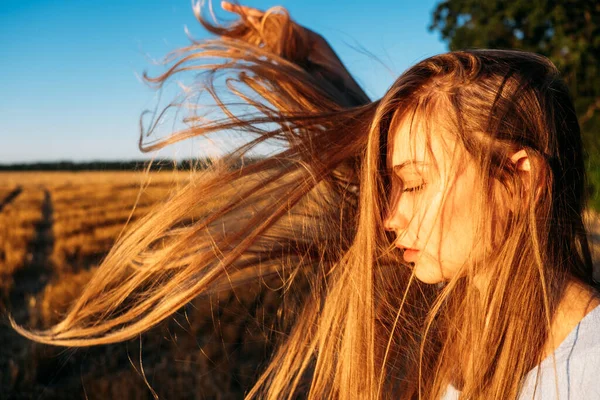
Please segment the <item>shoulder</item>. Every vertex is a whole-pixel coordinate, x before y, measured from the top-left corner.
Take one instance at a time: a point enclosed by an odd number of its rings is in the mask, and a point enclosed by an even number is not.
[[[595,307],[576,327],[554,353],[554,358],[550,356],[526,375],[519,400],[540,399],[546,400],[559,399],[600,399],[600,307]]]
[[[554,357],[551,356],[542,361],[540,365],[529,372],[523,379],[523,385],[518,400],[600,400],[600,305],[593,310],[578,324],[554,353]],[[441,400],[458,400],[460,392],[450,384]]]
[[[596,399],[600,400],[600,347],[593,347],[588,352],[574,354],[566,360],[557,360],[555,372],[553,364],[541,366],[531,371],[524,380],[519,400],[549,400],[558,399],[563,400]]]

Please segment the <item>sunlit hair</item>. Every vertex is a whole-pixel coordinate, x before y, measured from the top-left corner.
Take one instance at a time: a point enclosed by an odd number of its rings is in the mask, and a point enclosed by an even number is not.
[[[585,179],[581,138],[573,104],[556,68],[548,59],[532,53],[496,50],[458,51],[426,58],[402,74],[379,101],[370,101],[367,96],[345,85],[342,78],[308,61],[308,40],[291,22],[284,8],[269,9],[259,29],[243,19],[226,27],[211,25],[198,13],[198,20],[219,38],[197,42],[174,53],[175,61],[165,74],[146,80],[161,85],[179,72],[203,70],[206,80],[195,90],[209,92],[225,116],[211,121],[195,114],[185,119],[190,126],[163,141],[140,148],[149,151],[186,138],[234,129],[254,138],[215,164],[210,171],[195,173],[189,184],[146,217],[131,225],[111,250],[88,285],[61,322],[44,331],[27,330],[10,321],[21,334],[35,341],[64,346],[85,346],[111,343],[135,337],[168,317],[197,296],[277,273],[287,286],[300,274],[311,276],[311,292],[305,296],[301,313],[286,315],[292,326],[247,398],[278,399],[300,397],[319,399],[439,398],[450,382],[463,391],[465,398],[516,399],[522,377],[541,361],[541,348],[546,341],[552,317],[569,277],[594,286],[591,258],[582,217],[585,201]],[[396,200],[388,168],[389,142],[396,125],[409,119],[425,122],[430,135],[436,134],[435,123],[444,121],[446,131],[455,133],[463,148],[460,160],[473,160],[480,174],[479,229],[490,237],[489,249],[444,285],[427,285],[417,281],[393,244],[396,235],[384,229],[383,220]],[[530,190],[508,158],[517,149],[525,149],[531,161]],[[251,164],[239,163],[258,143],[277,142],[283,150]],[[476,289],[474,280],[482,274],[495,277]],[[228,77],[224,86],[214,84],[221,75]]]
[[[502,50],[470,50],[434,56],[415,65],[399,78],[380,102],[391,102],[394,116],[391,124],[380,123],[380,148],[385,148],[398,123],[420,121],[430,136],[445,131],[453,133],[466,152],[457,151],[454,160],[466,163],[468,157],[480,172],[479,199],[473,199],[474,214],[479,216],[479,234],[483,257],[466,264],[457,278],[451,280],[439,294],[426,321],[425,330],[440,346],[433,355],[430,341],[422,340],[421,355],[424,361],[419,372],[420,394],[426,398],[439,398],[449,381],[461,388],[465,398],[515,399],[523,376],[541,361],[542,347],[548,338],[550,323],[569,277],[595,288],[592,264],[583,218],[585,187],[584,159],[579,127],[569,94],[554,65],[544,57],[531,53]],[[525,149],[531,162],[531,173],[523,176],[509,157],[519,149]],[[383,177],[383,187],[390,187],[395,177]],[[476,284],[481,275],[487,276],[486,285]],[[391,196],[387,204],[393,207],[399,199]],[[456,161],[454,173],[464,165]]]

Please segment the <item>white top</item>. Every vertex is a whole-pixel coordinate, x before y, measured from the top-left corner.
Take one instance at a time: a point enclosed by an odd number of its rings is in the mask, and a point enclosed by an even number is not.
[[[517,400],[600,400],[600,304],[587,314],[569,334],[554,352],[556,363],[556,380],[552,355],[545,358],[539,366],[540,377],[534,392],[538,367],[531,370],[524,378],[524,384]],[[455,400],[459,398],[460,392],[450,384],[441,400]],[[558,397],[556,389],[558,385]]]

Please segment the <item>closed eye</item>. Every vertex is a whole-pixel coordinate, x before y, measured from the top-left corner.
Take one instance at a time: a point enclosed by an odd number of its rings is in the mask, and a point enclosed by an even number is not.
[[[424,183],[422,184],[417,186],[406,188],[402,191],[405,192],[416,192],[422,190],[425,185]]]

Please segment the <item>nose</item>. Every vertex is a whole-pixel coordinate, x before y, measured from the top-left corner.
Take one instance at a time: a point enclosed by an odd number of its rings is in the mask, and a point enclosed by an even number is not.
[[[383,221],[384,229],[388,231],[402,231],[406,229],[409,223],[409,219],[407,213],[403,211],[399,204],[397,204],[388,209],[387,214]]]

